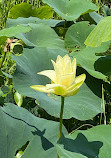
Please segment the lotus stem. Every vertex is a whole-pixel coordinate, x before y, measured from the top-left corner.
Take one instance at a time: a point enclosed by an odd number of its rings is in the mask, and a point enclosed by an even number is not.
[[[59,130],[58,139],[60,139],[62,132],[62,127],[63,117],[64,103],[64,97],[61,96],[61,106],[60,117],[60,121]],[[59,158],[58,152],[57,154],[57,158]]]

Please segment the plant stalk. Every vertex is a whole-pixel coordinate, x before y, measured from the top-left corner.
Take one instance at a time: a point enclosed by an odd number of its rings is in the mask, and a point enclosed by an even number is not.
[[[61,96],[61,106],[60,117],[60,121],[59,130],[58,139],[60,139],[62,132],[62,126],[63,118],[62,120],[63,116],[64,104],[64,97]],[[58,152],[57,154],[57,158],[59,158]]]
[[[0,69],[1,69],[3,64],[5,60],[6,54],[6,52],[4,52],[4,54],[2,58],[2,60],[0,64]]]
[[[105,103],[104,99],[105,101],[104,96],[104,88],[102,83],[102,104],[104,112],[103,111],[104,119],[104,123],[106,126],[106,120],[105,107]]]

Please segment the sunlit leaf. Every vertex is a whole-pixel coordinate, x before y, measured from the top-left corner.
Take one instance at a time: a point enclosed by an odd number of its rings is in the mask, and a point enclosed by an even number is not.
[[[41,19],[45,18],[48,19],[52,17],[52,9],[48,6],[43,6],[39,8],[32,8],[34,7],[30,4],[26,3],[22,3],[15,5],[10,9],[9,14],[9,18],[17,19],[19,17],[23,17],[27,18],[32,16],[33,17],[37,17]]]
[[[32,16],[37,17],[41,19],[46,18],[44,19],[49,19],[53,17],[53,13],[52,9],[48,6],[40,6],[42,7],[33,9],[33,11]]]
[[[10,9],[9,14],[9,18],[11,18],[15,19],[19,17],[25,17],[26,18],[31,16],[32,12],[32,5],[31,5],[27,3],[21,3],[16,5],[15,5]]]
[[[111,16],[107,17],[106,17],[101,20],[98,24],[92,31],[87,38],[85,42],[85,45],[92,47],[97,47],[99,46],[104,42],[111,40]]]

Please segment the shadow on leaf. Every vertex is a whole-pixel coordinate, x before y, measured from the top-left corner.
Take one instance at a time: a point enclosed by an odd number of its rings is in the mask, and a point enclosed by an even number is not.
[[[43,136],[45,133],[46,129],[45,129],[42,131],[40,131],[40,130],[36,128],[36,131],[32,132],[34,131],[31,132],[35,135],[37,135],[41,137],[41,140],[42,146],[45,151],[55,146],[47,139]]]
[[[27,125],[35,129],[34,131],[31,131],[34,136],[37,136],[35,135],[40,136],[41,140],[42,146],[45,151],[55,146],[44,136],[46,129],[45,129],[42,131],[38,129],[38,128],[33,125],[30,124],[24,120],[19,118],[17,118],[13,116],[12,116],[9,114],[5,112],[3,112],[14,119],[18,120],[25,123]]]
[[[75,140],[68,138],[64,137],[63,133],[59,141],[58,140],[58,144],[62,144],[63,145],[65,150],[72,152],[79,153],[89,158],[100,158],[98,157],[100,148],[103,146],[103,143],[99,141],[95,141],[89,142],[85,136],[81,133],[79,133],[76,138]]]
[[[97,60],[95,62],[94,66],[95,70],[100,72],[107,76],[110,75],[111,75],[111,55],[107,55],[109,56],[101,57]]]

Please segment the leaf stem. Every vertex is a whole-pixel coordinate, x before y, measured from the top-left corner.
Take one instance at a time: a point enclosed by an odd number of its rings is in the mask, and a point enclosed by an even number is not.
[[[59,130],[58,139],[60,139],[62,132],[62,126],[63,118],[62,120],[63,116],[64,104],[64,97],[61,96],[61,106],[60,117],[60,121]],[[58,152],[57,154],[57,158],[59,158]]]
[[[0,64],[0,69],[1,69],[3,64],[5,60],[6,54],[6,52],[4,52],[4,54],[2,58],[2,60]]]
[[[104,117],[104,123],[106,126],[106,120],[105,107],[105,103],[104,99],[105,101],[104,96],[104,87],[102,83],[102,104],[104,112],[103,111]]]

